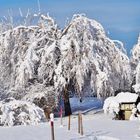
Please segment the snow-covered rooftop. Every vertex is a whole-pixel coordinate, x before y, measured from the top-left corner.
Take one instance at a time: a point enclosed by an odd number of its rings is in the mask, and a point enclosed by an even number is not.
[[[132,102],[136,102],[137,98],[138,98],[138,94],[136,94],[128,92],[122,92],[120,93],[115,97],[116,101],[120,103],[125,103],[123,102],[127,103]]]

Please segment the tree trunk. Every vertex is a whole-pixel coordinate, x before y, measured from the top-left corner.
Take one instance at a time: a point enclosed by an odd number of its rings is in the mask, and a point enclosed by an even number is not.
[[[64,104],[65,112],[65,116],[68,116],[72,114],[71,109],[69,98],[69,94],[67,89],[67,85],[64,90]]]

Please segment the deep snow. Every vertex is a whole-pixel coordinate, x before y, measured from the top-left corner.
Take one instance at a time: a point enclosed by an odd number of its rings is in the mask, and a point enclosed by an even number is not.
[[[102,109],[101,108],[102,102],[96,98],[88,97],[83,99],[82,103],[79,102],[79,98],[74,97],[70,99],[71,106],[72,108],[73,114],[71,117],[71,129],[72,130],[68,131],[68,117],[64,117],[63,120],[63,127],[60,126],[61,122],[60,118],[55,118],[54,120],[55,132],[55,140],[137,140],[137,136],[140,135],[139,129],[139,125],[140,126],[138,121],[119,121],[113,120],[112,121],[111,116],[107,115],[104,114]],[[49,121],[44,123],[41,123],[38,125],[23,126],[7,127],[0,127],[0,140],[47,140],[51,140],[51,130]],[[80,109],[83,114],[83,120],[84,134],[82,137],[78,132],[78,118],[77,113]]]
[[[129,121],[113,120],[111,119],[112,115],[107,115],[103,113],[103,109],[101,108],[102,102],[96,98],[89,97],[84,99],[82,103],[80,103],[78,98],[72,98],[71,97],[70,102],[72,106],[73,115],[71,117],[71,129],[72,130],[68,131],[68,117],[63,117],[63,127],[61,127],[61,119],[59,118],[55,118],[54,120],[55,134],[55,140],[135,140],[139,139],[138,136],[140,136],[140,125],[138,120],[134,121]],[[23,126],[25,125],[10,127],[0,127],[0,140],[47,140],[51,140],[51,130],[49,121],[44,123],[41,123],[37,125],[33,125]],[[78,132],[78,119],[77,112],[79,107],[80,110],[81,106],[82,108],[81,112],[83,113],[83,122],[84,134],[82,137]]]
[[[137,137],[140,133],[139,127],[140,125],[138,121],[120,121],[112,120],[101,112],[95,115],[92,111],[88,114],[83,116],[84,136],[80,136],[80,134],[78,134],[77,123],[77,116],[73,114],[71,121],[71,129],[69,132],[67,129],[68,118],[63,118],[63,127],[60,127],[60,120],[59,118],[55,119],[55,139],[58,140],[135,140],[139,139]],[[48,123],[42,123],[42,124],[35,126],[23,126],[9,127],[11,128],[5,127],[1,127],[0,130],[0,139],[3,140],[51,140],[50,124]]]

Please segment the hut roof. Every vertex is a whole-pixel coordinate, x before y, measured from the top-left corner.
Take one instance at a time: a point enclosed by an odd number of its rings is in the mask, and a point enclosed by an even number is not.
[[[117,102],[122,103],[135,103],[137,100],[139,96],[138,95],[138,94],[126,92],[122,92],[118,94],[117,95],[115,98]]]

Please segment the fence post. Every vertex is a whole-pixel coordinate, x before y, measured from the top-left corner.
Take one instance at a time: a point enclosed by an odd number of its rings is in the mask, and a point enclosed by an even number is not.
[[[81,131],[81,135],[83,135],[83,125],[82,114],[80,114],[80,119]]]
[[[78,133],[80,133],[81,126],[80,125],[80,110],[78,113]]]
[[[69,114],[68,119],[68,130],[70,130],[70,119],[71,119]]]
[[[60,107],[60,127],[63,127],[63,118],[62,120],[63,114],[63,110],[61,105]]]
[[[50,118],[51,130],[51,140],[55,140],[54,133],[54,114],[52,113],[50,114]]]

